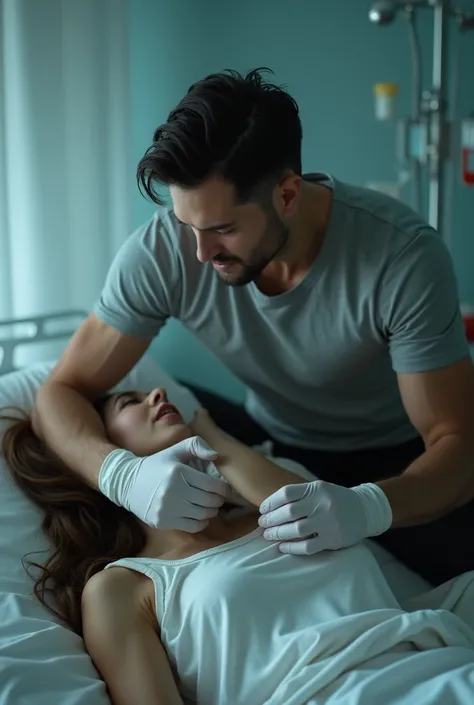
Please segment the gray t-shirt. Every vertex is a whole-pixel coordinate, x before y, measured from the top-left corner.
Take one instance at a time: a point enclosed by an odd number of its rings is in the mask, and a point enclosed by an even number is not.
[[[355,187],[318,173],[304,178],[325,182],[335,193],[324,245],[304,280],[292,290],[276,296],[263,295],[254,283],[234,288],[223,283],[210,263],[201,264],[196,257],[196,241],[191,229],[179,223],[171,210],[160,209],[151,220],[127,239],[114,260],[94,312],[105,323],[131,336],[154,338],[168,317],[176,317],[196,336],[247,386],[246,411],[277,440],[296,446],[338,451],[395,445],[417,436],[402,404],[395,373],[417,373],[449,365],[469,354],[459,308],[457,286],[450,257],[440,237],[412,209],[380,193]]]

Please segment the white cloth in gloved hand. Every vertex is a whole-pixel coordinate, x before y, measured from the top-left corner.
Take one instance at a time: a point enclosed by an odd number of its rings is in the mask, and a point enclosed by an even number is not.
[[[264,537],[269,540],[281,542],[278,549],[284,553],[309,555],[325,550],[335,550],[353,545],[371,536],[379,535],[389,529],[392,523],[392,512],[388,499],[381,488],[371,483],[363,484],[353,488],[347,488],[323,481],[316,481],[308,483],[287,485],[268,497],[260,506],[259,524],[265,527]]]
[[[138,457],[129,451],[120,449],[113,450],[104,460],[99,475],[99,490],[116,504],[125,508],[149,525],[155,528],[180,530],[195,533],[203,530],[228,498],[229,486],[223,481],[210,476],[191,466],[202,467],[200,460],[212,461],[218,455],[197,435],[150,456]]]

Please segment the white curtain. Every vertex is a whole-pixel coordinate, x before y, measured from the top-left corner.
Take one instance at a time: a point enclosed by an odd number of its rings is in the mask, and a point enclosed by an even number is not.
[[[0,319],[46,313],[73,308],[89,309],[99,292],[112,256],[129,232],[131,179],[128,116],[129,111],[128,88],[127,0],[0,0]]]

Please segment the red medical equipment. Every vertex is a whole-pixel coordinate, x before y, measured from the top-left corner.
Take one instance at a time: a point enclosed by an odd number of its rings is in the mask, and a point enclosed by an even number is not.
[[[474,185],[474,117],[463,119],[461,126],[461,139],[462,161],[462,176],[463,182],[467,185]]]

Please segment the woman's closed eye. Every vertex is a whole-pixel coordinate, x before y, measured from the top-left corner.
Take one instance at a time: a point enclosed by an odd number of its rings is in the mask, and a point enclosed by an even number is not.
[[[117,407],[119,411],[123,409],[131,404],[136,404],[140,402],[140,399],[135,395],[128,394],[126,395],[121,395],[117,401],[118,401]]]
[[[129,398],[122,401],[121,406],[121,408],[123,408],[131,404],[133,404],[137,403],[137,400],[133,398]]]

